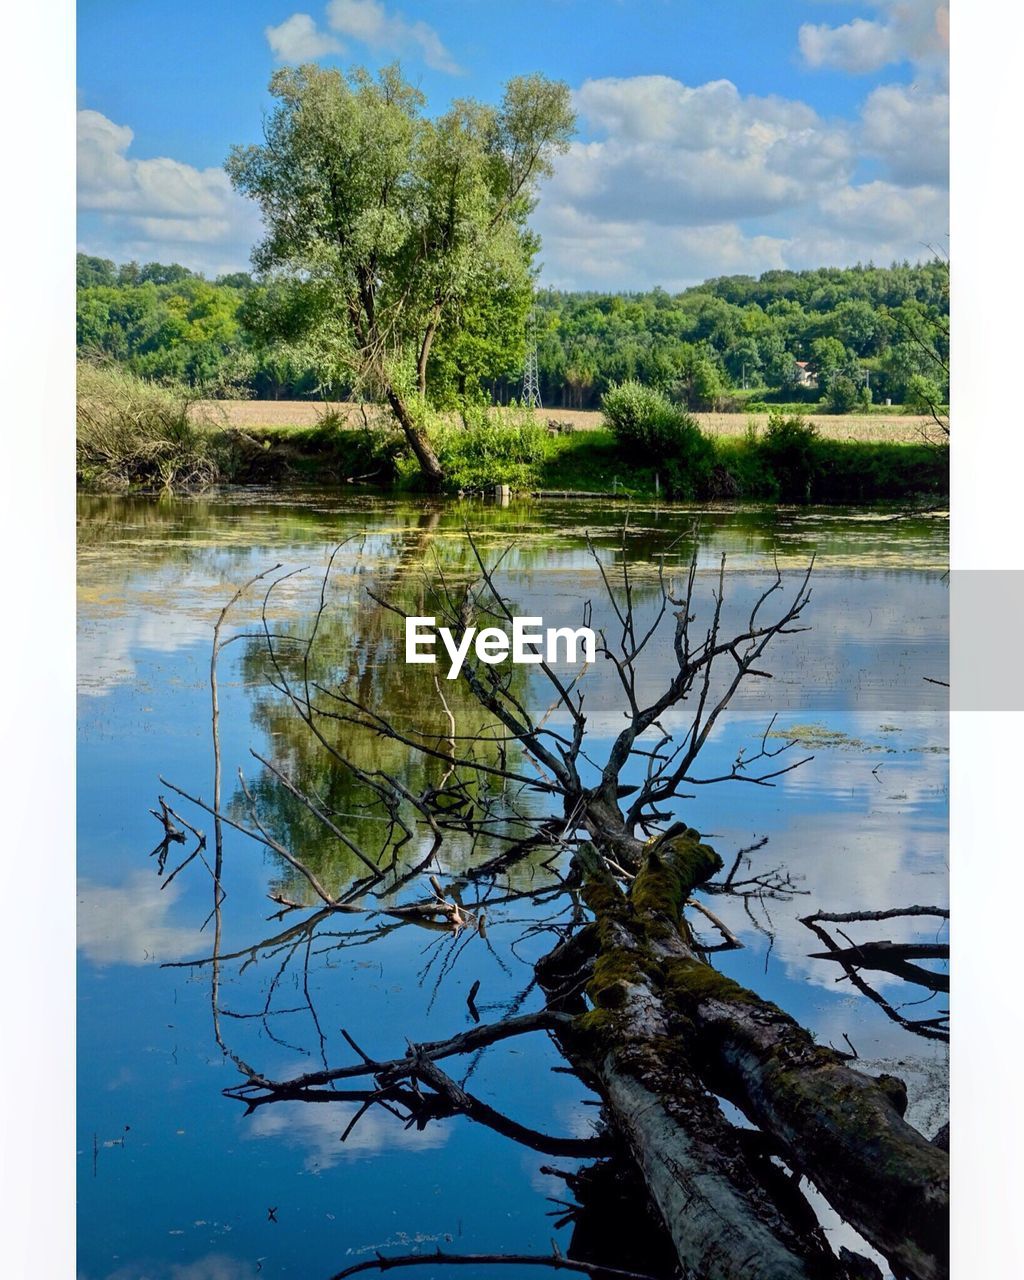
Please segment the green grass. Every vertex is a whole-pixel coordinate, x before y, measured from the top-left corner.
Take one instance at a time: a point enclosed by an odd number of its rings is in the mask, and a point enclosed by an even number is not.
[[[517,490],[529,489],[535,485],[538,473],[549,453],[551,440],[546,429],[529,414],[512,410],[499,421],[482,413],[470,415],[465,423],[437,421],[430,428],[431,439],[447,478],[446,487],[451,491],[469,492],[500,484],[508,485]]]
[[[941,445],[829,440],[817,436],[810,447],[805,490],[799,495],[783,492],[784,480],[762,446],[741,437],[716,440],[719,466],[735,481],[737,497],[772,500],[841,503],[879,500],[946,499],[949,491],[949,449]]]
[[[624,493],[630,496],[654,497],[656,468],[652,465],[638,464],[628,458],[610,430],[600,429],[549,437],[547,455],[537,473],[535,488],[568,491],[575,490],[613,494]]]

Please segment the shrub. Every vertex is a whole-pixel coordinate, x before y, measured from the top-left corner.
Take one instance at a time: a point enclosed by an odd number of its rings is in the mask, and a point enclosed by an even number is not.
[[[667,488],[672,495],[685,497],[700,496],[706,493],[715,461],[714,443],[701,429],[693,417],[670,401],[662,392],[634,381],[629,381],[609,387],[602,400],[602,411],[620,446],[631,452],[636,460],[649,462],[664,470]]]
[[[184,389],[153,384],[114,365],[83,362],[78,365],[76,419],[76,466],[80,481],[103,488],[153,490],[169,489],[202,490],[222,478],[225,468],[224,448],[198,412],[191,396]]]
[[[812,423],[805,422],[800,416],[771,415],[764,437],[757,444],[769,471],[776,479],[780,499],[785,502],[805,502],[809,500],[813,481],[818,467],[818,449],[819,437]]]
[[[938,384],[932,379],[924,375],[914,373],[909,380],[907,388],[906,399],[908,405],[913,412],[920,414],[930,414],[940,412],[943,407],[943,396]]]
[[[830,412],[837,414],[843,414],[851,412],[860,402],[860,392],[855,382],[849,377],[843,374],[838,374],[832,378],[825,398],[825,402]]]
[[[446,487],[453,490],[475,490],[503,483],[520,490],[536,484],[538,470],[550,450],[547,432],[529,410],[512,410],[498,413],[475,406],[464,408],[459,423],[435,419],[427,425],[446,477]]]
[[[650,456],[661,456],[665,442],[681,418],[687,417],[679,408],[671,403],[663,392],[633,380],[611,385],[602,398],[602,411],[606,421],[621,444],[637,447]]]

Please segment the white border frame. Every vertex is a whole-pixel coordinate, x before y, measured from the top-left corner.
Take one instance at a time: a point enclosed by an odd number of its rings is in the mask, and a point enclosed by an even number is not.
[[[3,995],[4,1050],[0,1058],[0,1233],[5,1276],[74,1276],[74,571],[73,478],[74,10],[59,0],[33,0],[7,16],[7,64],[1,86],[7,192],[0,211],[5,263],[0,334],[5,368],[5,459],[0,479],[0,514],[6,522],[0,589],[8,606],[2,635],[6,728],[0,749],[4,848],[13,870],[21,859],[45,868],[46,892],[9,902],[0,949],[0,974],[8,975]],[[1024,9],[992,0],[958,0],[952,21],[953,127],[953,564],[957,569],[1024,568],[1024,537],[1020,525],[1024,471],[1018,396],[1024,280],[1017,121],[1024,113],[1020,51],[1024,46]],[[954,1275],[966,1280],[1024,1275],[1024,1236],[1017,1222],[1024,1197],[1023,1126],[1019,1118],[1020,1032],[1015,988],[1024,886],[1017,758],[1024,733],[1024,713],[955,713],[952,719],[953,1002]]]

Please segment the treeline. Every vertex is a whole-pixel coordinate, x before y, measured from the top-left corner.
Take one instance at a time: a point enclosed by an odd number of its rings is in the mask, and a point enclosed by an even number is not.
[[[948,267],[938,259],[926,264],[767,272],[759,277],[720,277],[673,296],[661,289],[635,294],[539,293],[535,313],[542,396],[547,403],[583,408],[594,407],[610,385],[633,379],[677,395],[690,409],[712,409],[750,400],[824,402],[833,410],[853,409],[858,402],[930,405],[948,399]]]
[[[212,282],[178,264],[115,264],[109,260],[81,254],[77,258],[77,342],[80,355],[110,359],[130,372],[162,383],[181,382],[193,387],[210,388],[212,394],[233,384],[252,387],[254,370],[242,317],[244,301],[255,285],[248,273],[221,276]]]
[[[533,299],[530,331],[536,343],[542,399],[547,407],[596,408],[608,387],[632,379],[662,391],[692,409],[739,408],[755,402],[821,404],[835,413],[887,402],[927,410],[948,400],[948,266],[935,259],[925,264],[902,264],[722,277],[673,295],[663,290],[627,294],[539,291]],[[281,314],[290,301],[281,287],[238,272],[210,281],[176,264],[124,264],[78,255],[78,343],[82,354],[107,358],[146,378],[187,383],[211,395],[245,393],[261,398],[344,396],[349,388],[329,383],[298,344],[280,340]],[[507,403],[520,394],[526,339],[523,322],[529,300],[480,299],[450,330],[439,334],[428,368],[427,398],[439,408],[463,398]]]

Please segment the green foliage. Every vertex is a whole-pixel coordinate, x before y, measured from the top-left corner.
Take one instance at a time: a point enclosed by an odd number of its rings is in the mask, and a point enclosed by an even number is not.
[[[677,388],[686,406],[696,411],[718,409],[726,388],[726,380],[719,364],[716,350],[705,341],[698,345],[685,344],[679,351]]]
[[[664,469],[666,486],[669,492],[678,496],[699,496],[706,491],[714,459],[714,445],[688,413],[670,402],[663,393],[633,380],[611,387],[602,398],[602,412],[623,450]]]
[[[197,419],[189,395],[183,389],[158,386],[114,366],[81,362],[77,371],[76,464],[80,481],[96,487],[119,490],[203,489],[222,478],[226,454],[223,443],[203,421]]]
[[[619,384],[615,384],[603,395],[601,407],[604,418],[622,445],[638,447],[646,455],[660,455],[665,438],[674,428],[682,415],[662,392],[635,380],[630,380]]]
[[[818,337],[812,341],[810,349],[810,360],[821,386],[825,386],[833,376],[846,371],[850,365],[850,357],[843,343],[835,336]]]
[[[923,374],[912,374],[908,381],[907,390],[907,403],[913,412],[924,414],[938,414],[944,408],[942,391],[937,381]]]
[[[577,491],[628,496],[653,496],[655,489],[655,467],[636,458],[631,450],[624,449],[610,430],[599,429],[557,435],[549,438],[547,456],[540,470],[538,488],[556,491]]]
[[[266,144],[234,147],[225,167],[234,187],[259,205],[267,235],[252,253],[255,266],[315,295],[301,337],[325,383],[343,374],[358,391],[389,402],[425,473],[436,483],[440,478],[437,462],[413,420],[409,396],[426,397],[430,354],[440,328],[481,310],[481,294],[498,286],[517,292],[527,283],[536,240],[525,224],[539,180],[552,172],[552,156],[566,149],[575,125],[567,86],[534,74],[509,81],[499,108],[462,98],[437,120],[424,116],[425,97],[391,65],[374,77],[359,68],[346,73],[309,64],[277,70],[269,86],[276,103],[265,124]]]
[[[948,448],[940,446],[830,440],[813,433],[807,442],[807,424],[799,422],[804,440],[787,429],[766,446],[767,432],[713,439],[713,464],[699,498],[710,496],[769,501],[853,503],[880,501],[942,501],[948,494]],[[611,431],[597,430],[548,435],[515,410],[506,415],[491,414],[486,424],[470,412],[468,428],[430,416],[429,428],[451,474],[446,485],[450,492],[482,492],[501,482],[516,490],[582,491],[642,499],[667,496],[668,482],[666,466],[637,460],[634,450],[622,447]],[[225,458],[225,475],[235,482],[269,483],[290,478],[329,484],[352,480],[371,485],[414,487],[422,483],[400,432],[373,425],[368,429],[326,419],[312,428],[252,428],[240,442],[235,433],[223,432],[215,443]]]
[[[132,284],[98,284],[80,288],[77,309],[77,333],[79,350],[87,356],[113,359],[141,377],[205,388],[228,384],[241,368],[242,342],[237,314],[241,294],[237,290],[212,284],[187,272],[173,281],[174,269],[150,266],[137,274],[167,277],[166,283],[156,284],[151,277]],[[98,275],[87,265],[86,274]]]
[[[611,385],[634,380],[673,394],[697,410],[749,396],[765,404],[814,404],[827,390],[832,370],[840,370],[860,388],[862,368],[869,368],[876,402],[909,403],[914,378],[933,382],[940,405],[948,399],[948,273],[944,264],[786,273],[712,281],[674,296],[661,290],[629,295],[542,292],[532,299],[529,263],[536,245],[521,223],[517,261],[481,262],[476,285],[445,306],[428,354],[426,394],[433,407],[453,408],[463,401],[505,400],[518,392],[522,373],[526,314],[533,306],[544,404],[594,408]],[[233,383],[260,397],[308,397],[328,388],[333,396],[348,394],[355,381],[337,341],[338,295],[333,286],[275,276],[255,282],[244,272],[220,277],[215,285],[175,264],[124,265],[79,254],[79,348],[109,356],[138,373],[203,387],[207,395]],[[796,358],[826,371],[817,389],[798,387]],[[410,350],[400,360],[407,383],[417,382],[416,353]]]
[[[788,502],[805,502],[809,500],[816,467],[816,448],[818,437],[815,427],[798,416],[771,415],[765,435],[756,443],[762,458],[777,487],[780,500]]]
[[[928,444],[893,444],[881,442],[847,441],[819,439],[815,447],[816,459],[811,491],[813,501],[825,503],[857,503],[882,499],[904,502],[915,499],[946,500],[949,494],[949,450],[947,446]]]
[[[860,390],[852,378],[845,374],[837,373],[830,379],[825,398],[825,402],[830,412],[837,414],[843,414],[851,412],[860,404]]]
[[[765,400],[814,402],[825,389],[798,387],[797,359],[855,376],[860,367],[870,366],[876,397],[902,403],[908,377],[914,372],[930,373],[944,382],[941,362],[948,353],[948,264],[938,260],[926,264],[766,273],[759,278],[740,276],[712,280],[673,296],[659,289],[639,295],[541,292],[537,300],[542,336],[538,350],[544,404],[593,407],[612,384],[634,379],[661,389],[677,388],[692,410],[713,407],[715,399],[746,386]],[[711,369],[721,384],[700,381]],[[899,347],[898,357],[890,364],[889,355]]]
[[[834,440],[822,437],[807,420],[798,416],[777,414],[763,433],[750,429],[746,436],[715,439],[717,466],[733,479],[733,496],[796,503],[849,503],[885,500],[906,501],[922,498],[942,500],[949,492],[949,449],[938,445]]]
[[[300,478],[316,483],[356,482],[384,486],[393,484],[401,473],[406,450],[403,438],[394,428],[377,421],[365,425],[354,425],[334,409],[322,414],[314,426],[286,430],[263,429],[248,433],[270,451],[270,458],[242,457],[238,464],[240,473],[234,478],[254,480]],[[255,470],[253,477],[243,473],[246,467]]]
[[[539,468],[549,453],[549,439],[546,429],[538,423],[529,410],[489,411],[479,407],[465,407],[460,422],[433,417],[428,431],[445,472],[447,489],[465,491],[483,489],[499,484],[506,484],[521,490],[536,486]]]
[[[444,317],[430,350],[427,368],[426,394],[432,407],[454,409],[468,403],[491,403],[493,391],[499,386],[518,386],[525,360],[527,320],[533,300],[533,286],[528,272],[524,270],[515,277],[493,273],[485,284]]]

